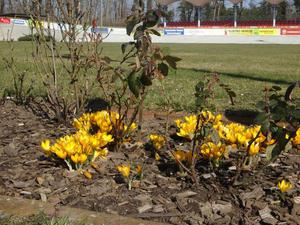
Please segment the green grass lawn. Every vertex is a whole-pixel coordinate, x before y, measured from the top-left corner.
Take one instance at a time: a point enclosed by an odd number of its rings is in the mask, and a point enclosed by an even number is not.
[[[237,93],[236,106],[231,106],[228,99],[222,91],[218,90],[216,96],[216,102],[219,110],[223,110],[226,108],[237,109],[254,109],[257,101],[263,98],[263,90],[265,86],[280,85],[284,87],[289,83],[300,79],[300,45],[243,45],[221,44],[161,44],[160,46],[173,55],[177,56],[182,58],[177,71],[172,71],[168,77],[162,83],[171,102],[172,107],[177,110],[192,110],[194,101],[194,87],[199,80],[214,73],[218,73],[222,82],[227,84]],[[149,93],[148,97],[145,104],[148,109],[162,109],[166,104],[166,99],[162,92],[161,83],[155,82]],[[13,43],[15,60],[20,63],[20,69],[29,63],[23,60],[30,57],[31,51],[31,43],[21,42]],[[12,83],[11,74],[5,70],[4,63],[0,63],[0,72],[1,76],[0,91],[5,89],[12,89]],[[120,44],[103,44],[104,49],[103,53],[113,58],[120,58]],[[35,81],[34,92],[35,96],[44,94],[42,83],[33,73],[31,78]],[[6,42],[0,42],[0,58],[11,56],[10,47]],[[32,63],[32,70],[35,71],[34,63]],[[98,93],[97,90],[93,93]]]
[[[50,218],[43,214],[40,214],[32,216],[28,217],[12,217],[0,219],[0,224],[3,225],[84,225],[84,223],[82,222],[72,222],[67,218]]]

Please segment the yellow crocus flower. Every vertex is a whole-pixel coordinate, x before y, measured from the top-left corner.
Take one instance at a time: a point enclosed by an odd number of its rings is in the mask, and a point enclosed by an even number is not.
[[[233,144],[236,143],[237,139],[236,135],[234,134],[236,133],[227,133],[226,136],[228,141]]]
[[[81,132],[79,135],[79,141],[82,146],[87,147],[85,146],[89,145],[89,138],[88,134],[84,133],[86,132]]]
[[[256,142],[252,143],[249,149],[249,153],[251,156],[254,155],[258,154],[258,153],[260,149],[259,143],[254,143]]]
[[[179,128],[179,132],[177,132],[177,135],[181,137],[188,138],[186,139],[192,140],[194,136],[195,131],[197,123],[197,116],[195,115],[190,115],[192,116],[188,116],[184,117],[185,121],[186,122],[183,122],[179,120],[175,120],[175,122],[178,128]]]
[[[179,162],[186,161],[187,160],[187,156],[186,152],[181,150],[176,150],[178,151],[174,151],[174,156],[176,160],[181,161]]]
[[[270,139],[272,140],[267,141],[265,144],[269,146],[269,145],[273,145],[276,141],[275,139]]]
[[[128,178],[130,174],[130,165],[118,165],[117,168],[117,170],[121,173],[123,177]]]
[[[216,123],[222,120],[222,116],[223,118],[222,114],[218,114],[215,118],[215,123]]]
[[[55,153],[57,156],[58,157],[62,159],[66,159],[67,155],[67,151],[66,153],[65,151],[61,149],[57,149],[55,152]]]
[[[155,156],[155,160],[159,161],[160,159],[161,161],[161,157],[160,156],[156,151]]]
[[[98,157],[105,158],[107,156],[108,152],[107,148],[103,148],[105,149],[97,150],[94,152],[94,156],[93,160],[97,159]]]
[[[106,144],[105,145],[111,142],[113,142],[114,139],[113,139],[112,135],[105,133],[102,135],[102,139]]]
[[[89,139],[89,141],[90,143],[93,148],[98,148],[100,144],[100,143],[99,139],[94,136],[90,136]]]
[[[279,190],[283,193],[284,192],[286,192],[292,188],[292,185],[289,181],[283,180],[279,182],[278,185]]]
[[[181,121],[180,119],[177,119],[174,121],[177,127],[180,127]]]
[[[137,127],[137,124],[136,123],[132,123],[129,129],[130,132],[134,131]],[[127,131],[128,127],[129,126],[124,125],[124,131]]]
[[[243,145],[247,145],[248,141],[246,137],[245,136],[241,134],[237,134],[237,139],[239,143],[239,144]]]
[[[86,162],[87,158],[87,155],[85,154],[80,154],[78,157],[78,162],[82,164],[85,162]]]
[[[73,141],[71,141],[67,143],[64,145],[64,148],[68,155],[70,155],[74,154],[76,146],[76,143]]]
[[[285,139],[289,139],[290,135],[288,134],[286,134],[285,137]]]
[[[85,114],[87,113],[83,114],[80,118],[76,119],[74,119],[73,126],[78,130],[89,131],[89,130],[91,126],[91,121],[90,114]]]
[[[293,140],[293,144],[296,145],[300,145],[300,128],[296,131],[296,135],[294,139]]]
[[[153,146],[156,150],[160,150],[163,146],[165,143],[165,137],[160,135],[155,134],[151,134],[149,137],[150,141],[151,141]]]
[[[50,144],[50,140],[48,139],[45,140],[41,142],[41,147],[45,152],[49,152],[51,147]]]
[[[112,135],[106,133],[102,133],[100,132],[96,134],[96,138],[97,137],[99,141],[99,146],[97,147],[101,148],[104,147],[109,143],[113,142],[114,140],[112,136]]]
[[[83,172],[83,174],[86,178],[91,179],[92,179],[92,174],[88,171],[87,170]]]
[[[139,177],[140,175],[141,177],[142,171],[142,166],[141,165],[137,165],[136,167],[136,171]]]
[[[76,164],[79,162],[79,158],[78,154],[75,154],[71,156],[71,159],[75,165]]]

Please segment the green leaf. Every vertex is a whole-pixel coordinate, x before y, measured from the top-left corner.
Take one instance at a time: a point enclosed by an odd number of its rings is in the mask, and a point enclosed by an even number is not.
[[[174,68],[172,69],[177,69],[177,62],[181,60],[180,58],[174,56],[168,55],[164,57],[164,60],[166,60],[170,67]]]
[[[272,89],[276,91],[281,91],[283,89],[279,86],[272,86]]]
[[[227,93],[232,97],[236,97],[236,93],[234,91],[230,90],[228,90]]]
[[[161,36],[161,33],[154,29],[149,29],[150,33],[151,33],[157,36]]]
[[[144,73],[141,75],[140,81],[142,85],[147,86],[148,86],[152,85],[152,81],[151,78]]]
[[[265,122],[267,119],[268,121],[268,114],[264,112],[260,112],[262,113],[259,113],[255,119],[255,122],[259,124],[261,124]]]
[[[275,107],[278,103],[279,102],[275,99],[271,99],[269,103],[270,107]]]
[[[158,63],[158,70],[165,76],[167,76],[169,71],[169,69],[168,65],[164,63],[160,63],[159,65]]]
[[[264,133],[268,132],[270,128],[270,124],[271,125],[269,120],[268,118],[268,114],[263,112],[261,113],[259,113],[255,119],[255,123],[259,124],[260,126],[261,124],[261,131]]]
[[[196,107],[200,107],[199,108],[203,107],[206,103],[206,99],[202,96],[198,96],[195,101],[195,103]]]
[[[130,74],[127,79],[129,88],[131,91],[135,96],[136,97],[138,97],[140,93],[141,84],[139,80],[139,78],[138,80],[135,72],[134,72],[130,73]]]
[[[284,96],[286,101],[290,101],[292,100],[292,96],[294,89],[298,87],[299,89],[300,85],[300,80],[296,82],[291,84],[292,85],[287,86],[289,87],[287,88]]]
[[[287,133],[283,132],[278,139],[276,144],[269,146],[266,148],[266,152],[267,160],[269,161],[273,161],[278,158],[279,155],[284,151],[288,151],[290,149],[290,145],[288,145],[289,139],[288,141],[285,137],[285,134]]]
[[[128,36],[129,35],[130,36],[134,28],[137,23],[137,22],[134,17],[130,17],[127,22],[126,28],[126,32]]]
[[[200,81],[199,81],[195,87],[195,91],[198,92],[202,92],[204,88],[204,84],[205,86],[204,82]]]
[[[122,53],[124,54],[128,45],[130,44],[128,43],[123,43],[121,46]]]
[[[256,107],[260,109],[264,109],[265,105],[265,102],[263,101],[259,101],[256,103]]]
[[[292,114],[291,114],[296,120],[300,120],[300,109],[295,109],[297,110],[294,110]]]
[[[211,140],[212,140],[214,144],[218,144],[220,142],[220,138],[218,133],[214,128],[211,133]]]

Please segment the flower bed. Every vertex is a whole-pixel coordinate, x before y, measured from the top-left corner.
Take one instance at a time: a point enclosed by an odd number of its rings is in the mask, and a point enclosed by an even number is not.
[[[161,158],[158,162],[153,155],[157,150],[151,149],[145,150],[142,144],[126,142],[119,152],[109,152],[106,160],[100,159],[95,161],[93,166],[86,167],[92,175],[92,180],[77,172],[70,172],[64,161],[50,160],[40,150],[40,141],[48,137],[53,143],[57,138],[71,134],[70,130],[36,118],[33,114],[10,102],[6,102],[0,109],[1,120],[0,125],[1,148],[3,151],[0,155],[0,194],[42,200],[46,200],[52,204],[65,205],[91,209],[97,211],[139,217],[155,221],[168,222],[174,224],[190,224],[194,222],[201,222],[205,224],[213,224],[237,223],[250,224],[254,221],[268,221],[262,214],[269,209],[273,220],[295,224],[299,217],[299,196],[299,176],[300,156],[296,149],[283,154],[273,163],[268,166],[261,168],[260,164],[254,169],[243,172],[243,184],[232,186],[230,182],[235,173],[234,158],[224,159],[216,171],[207,162],[198,168],[200,172],[198,185],[192,185],[190,180],[178,167],[178,163],[163,164],[165,155],[160,153],[167,150],[164,144],[158,151]],[[131,183],[131,191],[115,166],[126,162],[132,162],[143,167],[143,178]],[[163,133],[164,121],[148,115],[144,127],[146,131],[142,137],[143,142],[149,142],[149,134],[156,133]],[[189,141],[182,139],[172,139],[168,136],[167,140],[171,146],[178,144],[176,150],[186,151]],[[287,179],[294,185],[290,190],[281,195],[277,185],[283,179]],[[175,123],[170,128],[169,135],[179,132]],[[281,197],[286,198],[290,205],[284,205]],[[257,154],[264,160],[265,155],[261,151]],[[186,121],[182,120],[181,124]]]

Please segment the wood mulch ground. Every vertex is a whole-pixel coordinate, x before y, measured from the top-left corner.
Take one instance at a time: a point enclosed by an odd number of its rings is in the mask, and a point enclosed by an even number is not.
[[[159,165],[141,145],[128,144],[122,153],[109,153],[108,161],[98,161],[98,170],[92,170],[93,179],[89,180],[81,174],[69,172],[63,164],[51,161],[44,157],[39,147],[42,139],[49,138],[53,140],[71,131],[67,128],[37,117],[29,110],[10,101],[6,101],[0,108],[0,195],[13,196],[46,201],[54,205],[63,205],[113,214],[124,215],[173,224],[250,224],[300,224],[300,155],[298,150],[286,153],[275,162],[259,171],[251,171],[244,175],[243,183],[239,186],[231,186],[230,181],[234,175],[234,171],[224,168],[215,173],[205,168],[201,168],[199,185],[195,186],[185,177],[180,175],[173,166]],[[116,171],[114,163],[129,160],[144,164],[144,179],[131,190],[128,190]],[[147,135],[152,132],[163,129],[165,121],[160,117],[148,112],[145,122],[145,129],[142,140],[147,141]],[[274,189],[281,178],[288,178],[294,185],[294,189],[286,194],[287,204],[283,205],[274,193]]]

